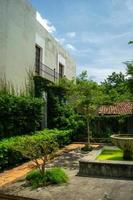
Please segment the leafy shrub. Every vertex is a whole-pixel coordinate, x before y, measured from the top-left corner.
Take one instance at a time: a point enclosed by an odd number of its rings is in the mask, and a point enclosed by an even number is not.
[[[43,176],[46,170],[46,164],[48,160],[49,159],[53,158],[54,154],[57,150],[58,149],[58,145],[54,138],[52,137],[50,138],[44,138],[36,142],[36,140],[29,138],[25,141],[26,142],[20,145],[22,146],[18,145],[14,148],[16,149],[23,154],[22,155],[28,158],[35,163],[37,170],[38,168],[40,172]],[[41,161],[41,166],[40,163],[40,159]],[[38,159],[39,157],[39,161]]]
[[[39,129],[42,118],[42,107],[43,103],[42,99],[34,98],[33,97],[17,96],[4,94],[0,94],[0,138],[10,137],[16,135],[21,135],[23,134],[32,132]]]
[[[39,141],[46,140],[55,140],[59,146],[60,147],[61,147],[66,144],[68,144],[72,141],[73,135],[73,131],[71,130],[57,130],[59,129],[47,130],[46,129],[42,131],[38,131],[33,135],[17,136],[1,140],[0,143],[0,170],[15,166],[29,159],[27,158],[29,157],[24,156],[19,150],[18,146],[26,146],[24,145],[28,143],[26,142],[32,140],[36,145]],[[16,147],[17,145],[17,149]]]
[[[59,83],[55,84],[52,83],[44,78],[39,76],[35,76],[34,78],[35,84],[35,96],[38,97],[42,97],[42,95],[44,91],[47,92],[47,98],[48,96],[47,103],[47,107],[48,123],[48,127],[49,129],[58,128],[63,130],[68,129],[73,129],[74,133],[73,137],[76,141],[78,139],[83,140],[86,131],[85,129],[86,125],[85,123],[85,119],[81,116],[75,111],[73,106],[69,103],[68,98],[68,93],[72,93],[69,90],[72,84],[74,87],[75,89],[75,84],[73,85],[73,80],[71,81],[66,80],[68,79],[61,79]]]
[[[27,180],[29,185],[34,189],[44,185],[46,184],[46,176],[42,176],[42,175],[39,170],[34,170],[30,172],[29,172],[26,177],[26,181]]]
[[[49,170],[46,171],[46,178],[47,176],[46,180],[51,183],[54,184],[56,184],[67,183],[69,178],[68,177],[64,170],[60,168],[56,167],[54,168],[53,168]]]
[[[26,179],[28,182],[32,187],[33,188],[38,188],[38,187],[50,184],[58,184],[67,183],[69,179],[67,175],[63,169],[62,168],[58,168],[57,167],[47,170],[46,171],[44,175],[41,174],[39,170],[34,170],[28,173],[26,177]]]

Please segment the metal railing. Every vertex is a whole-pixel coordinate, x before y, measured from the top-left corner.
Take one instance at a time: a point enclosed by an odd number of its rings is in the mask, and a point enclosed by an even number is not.
[[[36,71],[37,75],[39,75],[53,82],[55,82],[60,78],[62,77],[62,74],[58,73],[55,69],[56,68],[52,69],[44,64],[42,63],[41,62],[39,66],[35,66],[35,70],[36,68],[35,73]]]

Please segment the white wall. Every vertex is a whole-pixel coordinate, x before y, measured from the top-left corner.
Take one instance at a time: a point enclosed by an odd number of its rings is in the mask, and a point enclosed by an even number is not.
[[[35,55],[35,49],[34,45],[35,41],[35,22],[34,17],[35,19],[35,13],[33,9],[27,4],[25,0],[0,0],[0,13],[4,13],[0,19],[0,24],[3,23],[3,28],[1,28],[5,31],[2,33],[0,31],[0,38],[2,38],[2,42],[0,39],[0,55],[4,58],[0,59],[0,72],[2,71],[5,73],[6,79],[12,83],[13,83],[16,88],[20,88],[24,87],[25,81],[30,68],[33,69],[34,65]],[[4,71],[3,69],[4,66]]]
[[[29,69],[35,71],[34,62],[35,64],[35,45],[36,43],[43,48],[43,63],[52,69],[56,68],[57,71],[59,63],[58,56],[59,54],[65,61],[65,73],[66,77],[70,79],[76,75],[76,66],[74,62],[69,55],[57,42],[42,26],[39,22],[36,21],[36,12],[30,4],[25,0],[0,0],[0,75],[5,74],[7,80],[13,83],[15,87],[22,88],[24,85],[27,78],[27,72],[29,72]]]
[[[0,0],[0,77],[1,79],[4,75],[6,71],[6,46],[7,30],[7,20],[6,16],[7,10],[7,1]]]

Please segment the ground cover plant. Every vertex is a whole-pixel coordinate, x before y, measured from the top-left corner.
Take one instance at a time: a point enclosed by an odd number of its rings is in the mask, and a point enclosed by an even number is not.
[[[34,170],[28,173],[26,177],[26,182],[27,180],[28,185],[30,185],[33,189],[36,188],[43,186],[45,186],[51,184],[58,184],[67,183],[69,179],[65,171],[64,170],[64,169],[57,167],[53,167],[55,168],[47,169],[44,174],[41,174],[39,170]]]

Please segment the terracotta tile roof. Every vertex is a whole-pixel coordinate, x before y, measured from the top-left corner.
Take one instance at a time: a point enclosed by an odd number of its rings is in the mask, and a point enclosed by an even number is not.
[[[99,114],[112,115],[124,114],[126,115],[133,114],[133,102],[119,102],[121,103],[117,103],[112,105],[104,105],[100,107],[99,106],[98,112]]]

